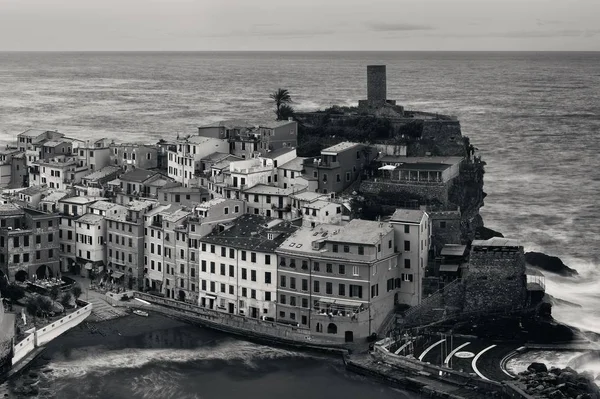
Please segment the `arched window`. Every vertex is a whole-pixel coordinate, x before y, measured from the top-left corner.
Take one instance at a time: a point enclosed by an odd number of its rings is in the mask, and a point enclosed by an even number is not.
[[[328,334],[337,334],[337,327],[334,323],[330,323],[328,326],[327,331]]]
[[[317,323],[316,328],[316,332],[322,333],[323,332],[323,328],[321,323]]]

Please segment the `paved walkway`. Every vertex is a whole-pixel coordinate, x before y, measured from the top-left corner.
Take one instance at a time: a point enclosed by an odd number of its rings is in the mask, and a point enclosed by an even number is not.
[[[501,382],[512,378],[502,370],[501,363],[503,358],[511,352],[521,346],[516,344],[500,344],[481,339],[457,337],[450,338],[449,336],[443,339],[435,337],[421,347],[415,347],[415,357],[420,360],[434,365],[450,367],[455,370],[477,375],[481,378]]]
[[[69,277],[73,278],[82,288],[82,296],[79,298],[93,304],[93,308],[92,313],[90,317],[90,321],[101,321],[108,320],[123,316],[128,314],[125,309],[118,307],[114,307],[105,300],[105,294],[89,289],[90,285],[90,279],[78,276],[74,276],[70,275]]]

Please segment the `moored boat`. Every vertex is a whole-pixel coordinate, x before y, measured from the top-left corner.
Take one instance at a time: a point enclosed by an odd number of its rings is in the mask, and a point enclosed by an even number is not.
[[[149,316],[148,312],[147,312],[140,310],[134,310],[133,313],[140,316],[147,317]]]

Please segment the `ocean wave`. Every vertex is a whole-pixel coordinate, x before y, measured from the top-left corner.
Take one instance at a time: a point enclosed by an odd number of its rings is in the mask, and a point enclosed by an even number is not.
[[[127,348],[115,350],[108,349],[102,346],[87,347],[73,350],[66,356],[61,358],[57,357],[47,365],[51,370],[51,377],[58,378],[79,378],[91,373],[103,375],[121,369],[141,368],[151,363],[168,363],[211,362],[218,361],[229,363],[241,364],[247,368],[256,369],[258,362],[288,358],[314,358],[314,355],[250,343],[244,341],[228,340],[213,346],[207,346],[191,349],[175,349],[171,348],[157,349]]]

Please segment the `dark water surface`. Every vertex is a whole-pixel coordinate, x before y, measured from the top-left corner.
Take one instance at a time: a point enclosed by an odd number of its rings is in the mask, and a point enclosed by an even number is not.
[[[341,397],[350,399],[369,398],[385,399],[392,398],[417,398],[411,394],[389,388],[347,372],[340,358],[264,346],[236,339],[220,333],[197,327],[184,325],[131,336],[105,335],[91,335],[78,328],[52,342],[41,358],[37,359],[27,373],[33,375],[38,392],[34,397],[70,399],[79,398],[101,399],[138,398],[208,399],[215,398],[332,398]],[[173,322],[158,316],[150,316],[150,325],[143,321],[145,329],[152,330]],[[25,378],[5,385],[14,394]],[[135,322],[135,316],[130,316],[129,323]]]

